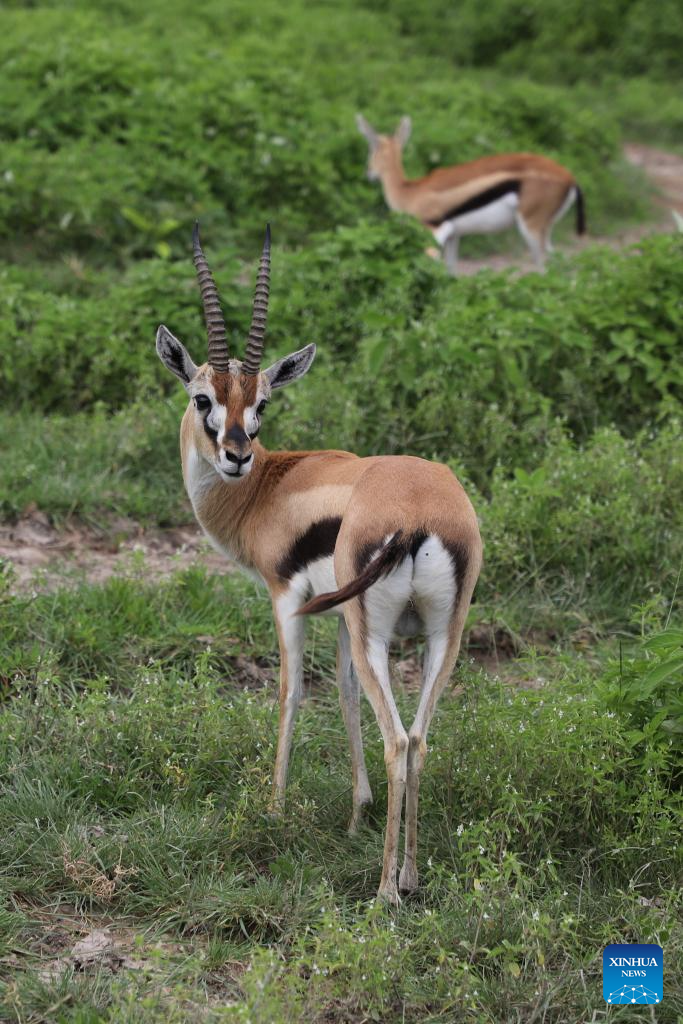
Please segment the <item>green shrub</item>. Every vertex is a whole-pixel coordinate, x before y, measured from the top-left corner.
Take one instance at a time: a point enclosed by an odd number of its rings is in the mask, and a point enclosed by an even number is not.
[[[647,239],[636,249],[619,254],[606,250],[586,250],[572,265],[559,259],[545,276],[531,275],[518,280],[492,273],[455,281],[422,253],[421,230],[407,219],[319,233],[305,251],[275,250],[267,359],[314,340],[320,345],[319,361],[305,386],[296,390],[296,407],[304,435],[312,438],[334,427],[334,444],[371,451],[387,446],[462,459],[481,483],[499,458],[509,464],[528,464],[531,453],[558,416],[583,440],[598,426],[613,423],[630,432],[680,406],[683,395],[683,371],[676,352],[683,327],[683,240],[678,236]],[[206,340],[191,260],[145,260],[120,275],[90,272],[74,294],[39,289],[41,272],[5,269],[0,276],[0,400],[16,408],[36,401],[42,409],[70,411],[100,403],[111,409],[142,395],[177,389],[155,358],[153,343],[157,324],[164,321],[202,361]],[[210,252],[222,292],[232,348],[241,354],[250,316],[255,258],[240,272],[233,256],[220,249]],[[329,385],[333,375],[349,385],[341,393]],[[357,409],[374,410],[354,421]],[[289,409],[289,396],[278,407]]]
[[[182,0],[162,4],[155,0],[133,24],[117,8],[70,5],[7,12],[0,49],[3,144],[0,235],[24,259],[26,250],[44,255],[75,249],[97,263],[141,255],[182,253],[194,216],[220,228],[221,240],[252,240],[268,217],[279,224],[279,238],[298,243],[312,231],[353,222],[385,207],[379,191],[363,179],[366,149],[352,117],[360,106],[387,129],[406,111],[415,119],[415,148],[408,151],[409,168],[418,175],[439,162],[457,162],[490,150],[539,149],[566,162],[577,175],[586,194],[590,220],[633,214],[633,193],[610,165],[618,160],[619,133],[613,119],[576,102],[570,93],[512,81],[489,82],[454,72],[447,62],[435,62],[400,38],[392,18],[347,5],[335,8],[332,44],[327,6],[297,3],[286,8],[269,0],[256,10],[245,2],[203,5],[201,17]],[[383,81],[380,97],[370,82]]]
[[[412,39],[417,47],[451,60],[457,65],[493,66],[508,71],[520,72],[545,81],[573,82],[583,79],[601,80],[606,72],[617,72],[625,76],[645,74],[661,80],[681,78],[680,54],[683,48],[683,14],[677,0],[667,0],[658,6],[656,19],[652,17],[652,6],[645,0],[598,0],[570,3],[554,0],[496,0],[483,6],[472,0],[465,0],[455,7],[444,0],[417,5],[404,0],[370,0],[373,10],[389,11],[398,20],[403,34]]]
[[[599,430],[583,449],[574,447],[566,437],[557,437],[546,448],[532,472],[519,468],[511,475],[500,467],[493,477],[490,503],[479,502],[485,550],[482,596],[487,600],[522,593],[540,604],[550,600],[580,623],[589,606],[597,617],[619,609],[618,615],[627,615],[630,605],[649,594],[667,602],[675,598],[677,577],[683,558],[683,465],[678,455],[681,439],[681,424],[674,421],[657,435],[628,442],[614,430]]]
[[[647,762],[649,749],[656,745],[669,753],[678,778],[683,777],[683,629],[668,627],[641,640],[635,652],[621,653],[619,658],[614,660],[608,672],[601,681],[600,692],[608,707],[616,710],[632,727],[626,734],[640,763]]]

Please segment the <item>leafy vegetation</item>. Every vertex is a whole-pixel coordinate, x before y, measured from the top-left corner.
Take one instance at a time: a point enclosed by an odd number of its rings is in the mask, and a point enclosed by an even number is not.
[[[542,81],[569,82],[603,80],[607,73],[629,76],[646,75],[655,80],[669,81],[681,75],[680,54],[683,47],[683,13],[675,0],[667,0],[658,9],[659,17],[653,20],[651,8],[645,0],[598,0],[592,3],[563,3],[559,0],[496,0],[484,9],[473,0],[465,0],[455,8],[444,1],[414,6],[406,0],[369,0],[373,9],[391,11],[405,35],[418,40],[421,48],[449,59],[456,65],[494,66],[507,72],[527,74]]]

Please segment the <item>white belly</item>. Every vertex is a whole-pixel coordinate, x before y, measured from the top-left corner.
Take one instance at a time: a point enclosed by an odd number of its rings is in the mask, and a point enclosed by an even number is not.
[[[467,212],[459,216],[443,222],[438,228],[434,229],[434,237],[441,246],[453,235],[481,234],[494,233],[504,230],[514,225],[517,210],[519,203],[519,198],[516,192],[511,191],[498,199],[478,209]]]

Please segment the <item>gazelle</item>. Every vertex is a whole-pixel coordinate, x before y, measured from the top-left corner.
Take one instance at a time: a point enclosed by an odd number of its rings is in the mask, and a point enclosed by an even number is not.
[[[274,391],[302,377],[310,367],[317,349],[311,343],[261,370],[269,290],[270,232],[266,232],[244,361],[230,356],[218,293],[194,227],[193,247],[208,333],[208,363],[196,367],[184,345],[162,324],[157,331],[156,347],[163,364],[182,381],[190,400],[181,423],[180,442],[184,482],[199,524],[217,548],[263,581],[270,593],[280,644],[280,718],[273,786],[273,808],[282,806],[295,717],[301,694],[305,615],[326,612],[339,615],[337,671],[341,708],[350,743],[353,780],[352,832],[359,826],[364,808],[372,799],[363,754],[359,706],[361,685],[375,712],[383,739],[388,781],[387,825],[379,895],[395,903],[399,901],[396,874],[403,799],[406,793],[405,857],[398,885],[407,892],[417,887],[416,857],[418,785],[426,750],[426,736],[436,703],[453,670],[470,601],[481,565],[481,543],[475,513],[461,485],[446,466],[407,456],[361,458],[345,451],[267,451],[257,439],[264,413]],[[393,634],[413,634],[421,625],[427,639],[418,711],[408,733],[403,726],[392,695],[387,653]]]
[[[406,212],[418,218],[433,234],[443,253],[448,270],[455,275],[460,237],[464,235],[495,233],[516,225],[539,269],[543,268],[546,254],[552,250],[551,231],[554,224],[576,201],[576,230],[581,235],[585,230],[583,195],[573,175],[565,168],[551,159],[531,153],[517,153],[488,156],[463,164],[434,170],[422,178],[406,180],[402,163],[402,151],[411,134],[411,118],[403,116],[394,135],[379,135],[360,113],[355,122],[369,144],[368,179],[381,181],[386,203],[393,210]]]

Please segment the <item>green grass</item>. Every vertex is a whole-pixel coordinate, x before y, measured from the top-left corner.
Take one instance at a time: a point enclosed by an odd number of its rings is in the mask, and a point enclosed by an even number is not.
[[[465,658],[458,675],[465,692],[445,695],[435,721],[421,794],[419,893],[395,913],[373,904],[382,853],[385,773],[377,727],[365,707],[364,730],[374,802],[367,827],[351,838],[343,830],[350,810],[349,758],[334,689],[332,623],[315,623],[307,661],[307,698],[299,717],[285,815],[276,821],[266,813],[277,726],[277,685],[271,679],[256,687],[241,661],[262,654],[272,666],[274,637],[265,599],[238,577],[217,580],[193,572],[177,574],[161,589],[117,579],[101,587],[82,586],[31,602],[6,594],[1,607],[15,662],[1,667],[6,697],[0,724],[0,827],[4,838],[0,876],[0,990],[4,1019],[77,1021],[238,1020],[267,1021],[513,1020],[541,1006],[548,1020],[584,1020],[601,1007],[600,954],[607,941],[657,941],[665,945],[667,990],[657,1019],[675,1022],[683,1004],[675,978],[683,965],[683,932],[680,927],[681,793],[670,786],[674,752],[664,743],[632,739],[629,714],[611,710],[600,695],[608,649],[580,658],[568,648],[504,667],[531,690],[488,676]],[[92,925],[108,926],[134,967],[115,959],[78,970],[69,951]],[[401,710],[407,718],[417,696],[398,687]],[[37,973],[60,956],[64,962],[53,977]]]

